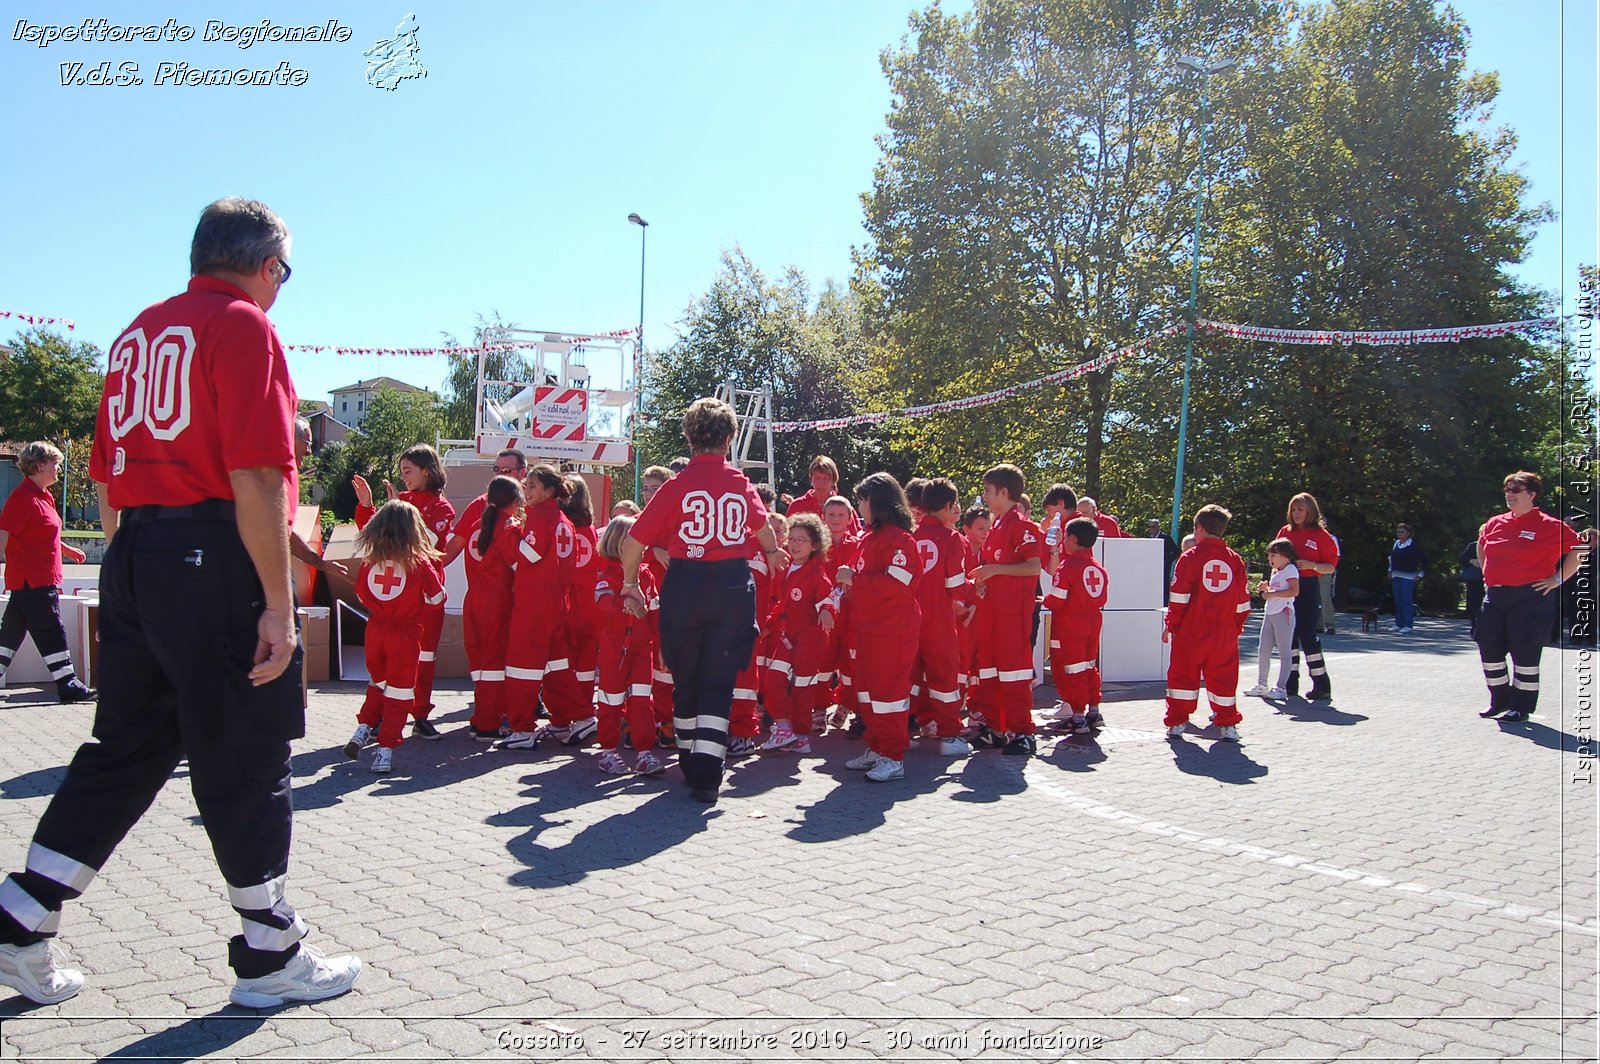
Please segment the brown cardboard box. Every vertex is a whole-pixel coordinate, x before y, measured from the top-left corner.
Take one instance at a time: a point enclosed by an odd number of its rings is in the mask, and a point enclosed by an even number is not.
[[[306,681],[312,683],[328,681],[330,674],[330,629],[329,610],[324,606],[298,609],[301,632],[301,639],[304,651]]]
[[[330,601],[342,600],[359,607],[359,600],[355,590],[354,580],[360,563],[356,557],[357,549],[356,538],[358,530],[353,523],[335,525],[324,547],[323,558],[343,562],[348,571],[348,576],[340,576],[336,573],[325,574],[331,596]]]
[[[322,539],[320,517],[320,507],[311,505],[301,505],[297,507],[292,529],[314,552],[320,552]],[[296,603],[308,606],[313,603],[314,589],[317,571],[308,564],[291,559],[291,569],[294,582]]]
[[[90,603],[85,606],[85,621],[88,631],[88,660],[84,664],[86,685],[93,687],[98,685],[98,662],[99,648],[98,603]]]
[[[436,659],[436,678],[466,678],[470,673],[464,646],[464,629],[462,613],[447,609]]]

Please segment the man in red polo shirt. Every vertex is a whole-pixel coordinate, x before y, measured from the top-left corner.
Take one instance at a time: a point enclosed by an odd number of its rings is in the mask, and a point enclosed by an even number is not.
[[[91,741],[79,748],[36,831],[25,869],[0,882],[0,980],[39,1004],[63,1001],[82,988],[83,974],[60,966],[51,947],[64,901],[82,894],[182,760],[187,758],[192,791],[243,932],[229,942],[233,1003],[256,1008],[331,997],[351,989],[362,967],[354,956],[328,958],[300,944],[307,929],[285,894],[292,819],[290,741],[305,733],[289,565],[289,522],[297,492],[294,441],[296,398],[278,336],[266,315],[289,276],[289,230],[264,203],[232,197],[207,206],[194,233],[188,291],[146,309],[111,346],[91,460],[108,548],[102,568],[100,622],[102,688]]]
[[[1537,706],[1542,648],[1549,635],[1557,600],[1551,593],[1579,570],[1589,546],[1571,526],[1539,509],[1536,504],[1543,488],[1540,476],[1523,470],[1504,478],[1507,512],[1491,518],[1480,531],[1478,545],[1487,593],[1474,633],[1491,703],[1480,715],[1510,722],[1525,721]]]

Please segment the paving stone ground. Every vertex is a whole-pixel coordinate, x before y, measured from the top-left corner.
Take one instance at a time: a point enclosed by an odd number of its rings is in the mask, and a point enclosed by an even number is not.
[[[1159,687],[1124,687],[1105,703],[1110,727],[1097,741],[1060,740],[1029,762],[986,751],[959,761],[914,748],[902,782],[874,786],[841,766],[861,745],[833,732],[806,758],[774,754],[738,762],[716,807],[691,803],[677,780],[603,777],[591,751],[492,752],[467,740],[464,683],[442,691],[443,742],[406,742],[387,778],[342,757],[361,689],[333,682],[313,690],[308,737],[296,745],[296,833],[290,893],[324,948],[358,951],[368,967],[354,993],[326,1003],[261,1012],[229,1006],[225,940],[237,928],[180,771],[62,924],[62,945],[89,980],[79,997],[53,1008],[0,998],[0,1059],[529,1060],[1595,1059],[1598,1044],[1594,652],[1546,649],[1541,714],[1525,725],[1481,721],[1482,681],[1463,623],[1425,619],[1412,635],[1342,633],[1326,641],[1336,697],[1331,704],[1245,702],[1242,746],[1199,728],[1170,744],[1162,735]],[[40,692],[13,688],[0,703],[0,862],[21,865],[34,824],[92,718],[89,709],[35,703]]]

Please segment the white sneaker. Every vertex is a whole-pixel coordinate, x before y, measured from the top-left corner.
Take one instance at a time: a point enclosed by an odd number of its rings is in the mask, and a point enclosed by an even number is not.
[[[344,753],[346,757],[352,760],[358,759],[361,751],[374,737],[374,729],[364,724],[358,724],[351,738],[344,748]]]
[[[538,728],[534,733],[537,742],[554,742],[565,743],[570,735],[572,730],[570,726],[559,727],[554,725],[546,724]]]
[[[361,961],[353,955],[328,958],[315,948],[302,944],[299,951],[283,969],[262,977],[238,979],[229,996],[234,1004],[252,1008],[269,1008],[293,1001],[318,1001],[341,995],[352,988],[362,969]]]
[[[1070,706],[1063,702],[1058,702],[1050,714],[1050,719],[1058,721],[1063,721],[1068,720],[1073,716],[1073,712]]]
[[[846,762],[844,768],[857,771],[872,769],[882,759],[878,754],[868,749],[857,757]]]
[[[376,747],[374,751],[370,766],[370,771],[379,774],[391,773],[392,769],[392,749],[387,747]]]
[[[875,782],[883,782],[904,778],[903,761],[886,758],[880,758],[866,774],[866,779]]]
[[[622,775],[629,774],[631,770],[621,753],[615,750],[608,750],[601,753],[597,759],[597,765],[602,772],[613,775]]]
[[[1070,718],[1070,725],[1071,731],[1075,734],[1089,734],[1092,730],[1086,717],[1082,715],[1075,715]]]
[[[574,723],[567,730],[567,734],[562,741],[564,745],[579,747],[586,745],[597,735],[597,719],[592,717]]]
[[[790,726],[786,722],[781,725],[775,725],[768,738],[759,748],[764,752],[770,752],[784,749],[793,745],[799,739]]]
[[[494,749],[511,750],[531,750],[537,747],[539,740],[537,732],[512,731],[508,736],[495,745]]]
[[[1269,689],[1264,685],[1258,683],[1247,690],[1243,692],[1244,696],[1249,697],[1261,698],[1269,696]]]
[[[1167,738],[1177,738],[1183,736],[1187,726],[1180,724],[1171,726],[1166,729]]]
[[[647,750],[638,754],[635,770],[636,774],[653,777],[661,775],[666,769],[664,762],[651,751]]]
[[[41,1005],[57,1004],[77,994],[85,983],[81,971],[60,966],[57,949],[50,939],[25,946],[0,944],[0,983],[13,988],[28,1000]]]
[[[1227,741],[1240,742],[1240,738],[1236,726],[1224,726],[1221,730],[1220,738]]]
[[[941,741],[939,752],[944,756],[955,757],[970,756],[973,752],[971,745],[964,739],[958,736]]]
[[[1264,697],[1266,700],[1275,701],[1287,700],[1288,696],[1285,688],[1281,687],[1274,687],[1269,689]]]
[[[798,755],[808,755],[812,754],[812,748],[809,736],[797,736],[794,742],[786,748],[787,752]]]

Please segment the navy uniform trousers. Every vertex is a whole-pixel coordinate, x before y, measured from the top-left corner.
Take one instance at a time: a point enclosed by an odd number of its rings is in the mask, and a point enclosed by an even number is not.
[[[55,586],[41,587],[24,587],[11,592],[3,618],[0,622],[0,684],[25,636],[31,635],[44,664],[50,671],[52,681],[61,689],[67,688],[76,677],[64,627],[61,619],[59,602],[60,588]]]
[[[280,970],[295,954],[306,929],[284,896],[292,818],[290,741],[305,734],[298,649],[285,673],[270,684],[253,688],[248,681],[263,602],[262,588],[225,501],[178,508],[147,507],[126,511],[103,563],[99,619],[103,681],[91,740],[79,748],[36,831],[24,868],[0,883],[0,940],[27,945],[56,934],[63,902],[82,894],[131,827],[141,818],[181,760],[187,758],[193,794],[232,905],[242,918],[243,932],[229,943],[229,963],[242,979]]]
[[[1331,685],[1327,674],[1320,637],[1321,617],[1321,598],[1320,575],[1301,572],[1299,576],[1299,589],[1295,603],[1295,623],[1292,641],[1293,661],[1286,690],[1291,695],[1297,694],[1303,665],[1309,677],[1308,698],[1330,697]]]
[[[1549,636],[1560,592],[1542,593],[1530,585],[1489,587],[1473,632],[1479,648],[1480,661],[1491,700],[1491,708],[1502,712],[1510,710],[1533,714],[1538,698],[1541,658],[1544,645]],[[1509,655],[1511,668],[1506,667]]]
[[[659,618],[663,659],[673,677],[674,724],[682,771],[690,788],[716,788],[721,782],[726,752],[731,704],[737,675],[750,664],[756,639],[755,594],[749,563],[743,558],[712,562],[673,558],[670,563],[661,589]]]

